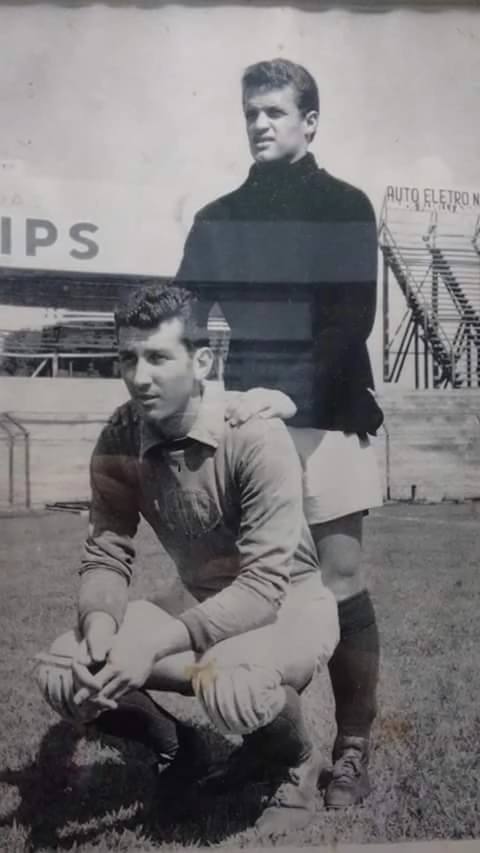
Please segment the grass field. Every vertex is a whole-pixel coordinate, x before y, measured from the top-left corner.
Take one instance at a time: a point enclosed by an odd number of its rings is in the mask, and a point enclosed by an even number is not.
[[[282,839],[282,844],[352,843],[437,838],[472,838],[480,835],[480,678],[478,660],[480,633],[479,512],[474,504],[424,507],[402,504],[373,513],[367,522],[365,552],[382,639],[380,712],[375,728],[371,768],[375,791],[365,806],[343,813],[325,812],[319,791],[316,819],[307,830]],[[137,850],[196,845],[259,845],[250,825],[258,812],[261,790],[252,786],[243,796],[194,801],[186,818],[178,824],[169,819],[156,792],[151,756],[140,748],[89,741],[55,719],[32,682],[32,656],[72,623],[74,614],[75,568],[87,520],[69,514],[0,519],[2,550],[0,561],[0,591],[2,704],[0,766],[0,851],[68,849],[95,851]],[[332,700],[326,675],[320,676],[305,698],[311,728],[327,760],[334,735]],[[138,576],[131,594],[138,596],[172,575],[166,563],[159,565],[158,552],[149,531],[142,531],[139,543]],[[183,700],[181,713],[193,716],[216,760],[222,760],[230,745],[218,741],[196,712],[191,700]]]

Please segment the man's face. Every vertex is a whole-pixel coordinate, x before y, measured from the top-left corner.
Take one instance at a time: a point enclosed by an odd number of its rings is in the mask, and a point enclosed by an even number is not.
[[[184,413],[194,393],[195,381],[198,377],[198,353],[189,353],[182,339],[183,329],[183,322],[177,318],[162,322],[152,330],[130,327],[120,327],[118,332],[119,354],[121,373],[130,394],[142,417],[159,427],[165,420]]]
[[[281,160],[294,163],[306,153],[310,141],[315,131],[318,119],[317,113],[313,111],[303,115],[297,104],[295,90],[292,84],[279,89],[269,90],[247,90],[244,95],[243,105],[247,131],[252,156],[257,163],[266,163]]]

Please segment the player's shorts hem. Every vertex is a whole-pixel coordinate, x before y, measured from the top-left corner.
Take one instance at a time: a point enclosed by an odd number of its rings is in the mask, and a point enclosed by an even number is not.
[[[369,515],[371,509],[378,508],[383,506],[383,499],[376,499],[367,506],[362,505],[349,507],[345,505],[338,509],[325,511],[325,503],[323,498],[318,499],[314,498],[306,498],[304,501],[304,512],[309,525],[321,524],[341,519],[354,514],[362,514],[364,517]]]
[[[323,523],[346,517],[353,514],[366,512],[373,508],[383,506],[383,492],[375,449],[370,439],[337,431],[295,428],[289,429],[301,461],[303,473],[304,501],[304,510],[307,520],[310,525]]]

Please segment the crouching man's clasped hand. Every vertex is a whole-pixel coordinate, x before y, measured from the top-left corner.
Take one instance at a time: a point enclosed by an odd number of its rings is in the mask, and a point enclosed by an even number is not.
[[[83,639],[79,636],[78,631],[70,631],[60,637],[53,643],[48,652],[37,655],[37,682],[52,708],[58,712],[63,718],[80,721],[92,720],[107,709],[115,709],[120,698],[129,691],[144,685],[151,673],[155,661],[159,638],[146,637],[139,633],[134,637],[123,631],[117,632],[115,621],[106,613],[96,612],[88,615],[83,626]]]
[[[191,640],[186,627],[179,619],[157,619],[161,611],[154,608],[157,618],[147,625],[142,619],[142,603],[135,602],[130,605],[118,633],[114,621],[108,614],[98,612],[90,614],[84,627],[87,653],[84,660],[76,654],[72,667],[73,678],[76,686],[74,702],[77,707],[86,702],[93,703],[98,709],[115,708],[121,697],[132,690],[147,686],[155,664],[165,657],[189,649]],[[137,611],[140,603],[140,617]]]
[[[128,643],[120,635],[116,635],[108,652],[104,663],[99,670],[95,667],[93,673],[90,661],[78,659],[73,661],[72,668],[76,690],[74,697],[74,703],[78,708],[85,702],[98,706],[99,709],[116,708],[118,700],[126,693],[131,690],[143,686],[151,674],[156,658],[156,648],[149,639],[138,638],[134,644]]]

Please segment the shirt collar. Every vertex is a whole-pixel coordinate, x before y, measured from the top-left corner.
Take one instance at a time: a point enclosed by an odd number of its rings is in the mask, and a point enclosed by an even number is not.
[[[225,412],[226,400],[224,388],[218,382],[210,381],[204,383],[201,401],[197,416],[191,428],[186,436],[179,437],[179,442],[183,439],[188,438],[216,449],[225,428]],[[171,449],[174,444],[171,439],[167,439],[163,436],[150,424],[146,420],[140,419],[140,455],[141,459],[154,446],[167,446]]]

